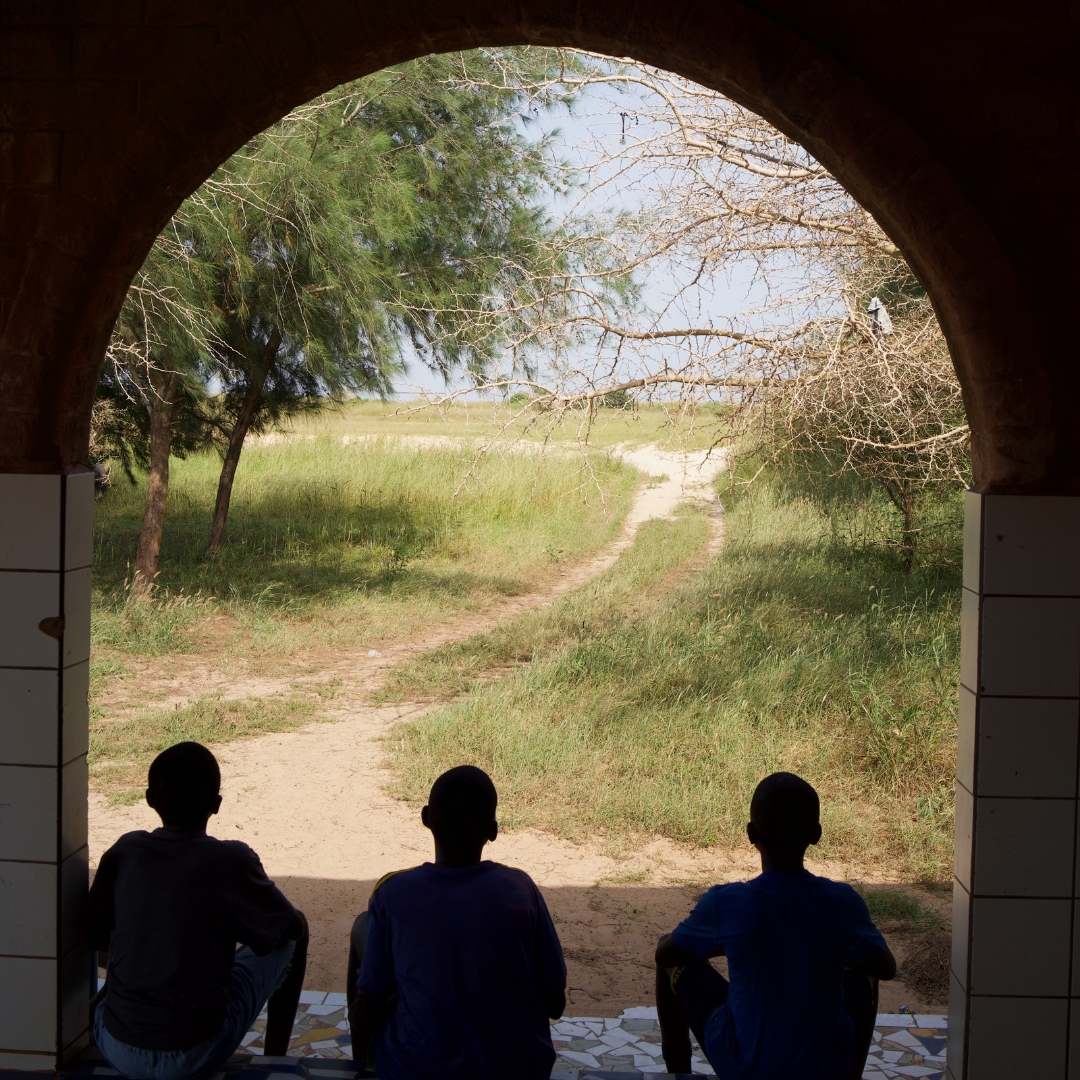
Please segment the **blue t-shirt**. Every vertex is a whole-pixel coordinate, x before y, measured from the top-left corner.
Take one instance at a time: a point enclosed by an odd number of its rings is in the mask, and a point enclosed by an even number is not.
[[[728,960],[730,984],[727,1002],[706,1023],[704,1051],[722,1080],[836,1080],[849,1074],[855,1038],[850,1017],[843,1008],[843,970],[883,955],[887,945],[872,921],[864,900],[848,885],[800,871],[767,871],[747,882],[715,886],[704,895],[692,913],[672,932],[675,945],[704,959],[721,947]]]
[[[566,986],[566,971],[559,940],[543,898],[528,874],[488,860],[458,869],[429,863],[382,878],[370,899],[368,936],[357,988],[371,994],[398,994],[396,1005],[376,1039],[376,1062],[380,1080],[548,1080],[555,1059],[545,1001]]]

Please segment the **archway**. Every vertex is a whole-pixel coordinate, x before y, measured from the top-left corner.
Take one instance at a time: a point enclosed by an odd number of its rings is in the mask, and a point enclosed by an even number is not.
[[[237,1],[200,10],[183,4],[12,18],[7,27],[5,111],[9,161],[4,179],[0,463],[4,589],[3,676],[25,708],[13,710],[11,750],[4,769],[13,798],[5,812],[1,858],[14,868],[5,897],[19,917],[5,961],[18,983],[37,987],[20,998],[49,1021],[14,1014],[0,1041],[11,1067],[39,1067],[78,1050],[84,1037],[78,907],[85,836],[85,709],[79,702],[88,646],[89,483],[70,468],[83,457],[98,363],[127,284],[174,208],[221,160],[290,108],[343,81],[425,53],[490,44],[561,44],[639,58],[723,91],[802,143],[872,212],[906,256],[932,296],[960,374],[973,435],[976,491],[970,498],[958,810],[956,999],[950,1066],[955,1075],[988,1076],[1015,1051],[1003,1021],[1010,1008],[1041,1033],[1047,1073],[1063,1073],[1068,1060],[1074,863],[1076,777],[1046,786],[1042,759],[1076,753],[1080,668],[1080,592],[1076,579],[1079,480],[1067,303],[1073,272],[1064,259],[1080,226],[1080,212],[1063,199],[1054,229],[1031,229],[1028,207],[1068,194],[1078,145],[1069,122],[1077,91],[1054,81],[1074,50],[1076,32],[1065,11],[994,20],[924,8],[871,15],[845,2],[821,13],[787,2],[623,6],[596,0],[571,6],[539,0],[513,6],[487,0],[417,3],[406,11],[328,0],[266,6]],[[1033,930],[1019,945],[1012,930],[1018,919]],[[1040,836],[1038,852],[1024,840],[1028,830]],[[1004,767],[1023,751],[1023,768]],[[46,916],[28,915],[48,899]]]

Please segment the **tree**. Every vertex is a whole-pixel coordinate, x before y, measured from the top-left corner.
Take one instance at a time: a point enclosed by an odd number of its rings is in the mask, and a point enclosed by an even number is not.
[[[355,392],[387,394],[404,367],[403,346],[423,362],[445,374],[462,365],[482,372],[498,345],[499,333],[466,315],[474,308],[512,303],[526,282],[551,271],[536,258],[550,250],[543,242],[546,220],[534,202],[548,175],[544,144],[526,141],[514,119],[521,102],[520,71],[493,53],[431,57],[377,74],[296,111],[232,158],[198,196],[216,221],[226,221],[232,240],[230,258],[215,266],[215,299],[224,327],[214,361],[225,388],[217,418],[225,448],[209,547],[212,553],[222,544],[234,477],[246,435],[303,410],[322,407]],[[546,63],[544,53],[519,53],[531,77]],[[531,263],[528,278],[512,270],[522,262]]]
[[[556,76],[593,113],[577,127],[589,137],[576,148],[586,188],[552,234],[569,270],[545,283],[514,345],[543,340],[547,345],[541,378],[511,361],[485,382],[514,402],[517,388],[530,390],[529,402],[517,407],[521,422],[551,426],[572,418],[587,440],[596,410],[579,408],[626,392],[692,413],[705,399],[726,403],[715,437],[754,454],[802,453],[836,471],[854,470],[881,486],[900,513],[905,558],[914,553],[918,493],[941,483],[963,482],[967,474],[967,432],[957,380],[930,304],[892,242],[821,164],[765,121],[713,91],[644,64],[579,54],[579,66]],[[752,298],[737,315],[710,316],[711,291],[717,279],[738,282]],[[893,334],[877,334],[865,312],[878,293],[894,316]]]
[[[762,394],[755,409],[744,411],[746,421],[756,429],[756,443],[774,458],[790,451],[804,463],[824,462],[829,473],[854,471],[878,486],[894,506],[901,520],[900,548],[905,567],[912,567],[920,536],[919,511],[922,497],[943,484],[967,484],[970,470],[968,432],[961,393],[948,350],[926,296],[900,259],[864,260],[846,283],[847,314],[805,335],[790,379]],[[885,327],[866,313],[876,298],[890,315]]]
[[[128,293],[113,333],[100,379],[92,426],[95,454],[117,458],[132,482],[134,466],[149,469],[147,499],[135,560],[131,594],[142,597],[152,589],[157,578],[169,478],[170,453],[185,454],[206,444],[203,376],[205,359],[216,334],[214,311],[205,304],[207,282],[205,267],[194,255],[176,221],[159,238]]]
[[[231,158],[181,208],[157,243],[126,303],[103,376],[100,399],[113,410],[111,425],[122,460],[149,463],[150,483],[136,569],[138,581],[151,584],[156,576],[168,479],[168,452],[178,411],[197,420],[223,447],[223,464],[210,540],[211,552],[222,543],[234,479],[246,435],[303,411],[328,407],[359,391],[387,394],[410,358],[447,373],[464,366],[479,374],[492,360],[520,308],[533,301],[537,286],[561,266],[557,252],[546,241],[547,220],[539,205],[541,188],[562,182],[544,141],[526,139],[522,125],[527,113],[567,97],[554,83],[532,90],[559,60],[556,54],[533,50],[429,57],[339,89],[291,114]],[[116,409],[136,412],[120,423]]]

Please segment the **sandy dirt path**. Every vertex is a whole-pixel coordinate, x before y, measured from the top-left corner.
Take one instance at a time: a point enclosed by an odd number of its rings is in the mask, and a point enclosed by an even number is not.
[[[539,591],[499,602],[486,612],[437,628],[421,639],[381,649],[381,656],[333,656],[318,677],[341,676],[346,686],[323,716],[335,722],[313,722],[294,732],[268,735],[215,748],[222,765],[224,803],[209,830],[218,837],[243,839],[259,853],[268,872],[308,916],[313,932],[307,986],[323,990],[344,990],[348,930],[379,876],[431,858],[431,837],[420,824],[418,808],[390,798],[385,789],[392,776],[383,765],[379,741],[396,721],[421,716],[431,705],[372,706],[368,698],[387,670],[409,654],[466,637],[546,603],[607,569],[630,544],[643,521],[669,515],[687,497],[714,503],[710,552],[717,550],[722,534],[721,510],[710,485],[723,460],[643,448],[622,453],[648,476],[667,478],[641,487],[621,535],[601,552],[569,568]],[[665,840],[643,837],[639,843],[570,842],[533,829],[504,834],[488,849],[492,858],[528,871],[544,891],[564,944],[570,976],[570,1012],[616,1016],[624,1008],[652,1000],[651,954],[656,938],[682,918],[708,883],[744,878],[756,872],[753,850],[692,852]],[[112,807],[97,793],[90,800],[91,863],[124,831],[158,826],[156,815],[144,804]],[[296,681],[252,678],[231,684],[223,672],[219,685],[224,693],[243,697],[276,692]],[[175,701],[185,701],[191,672],[177,671],[157,680]],[[815,868],[834,877],[851,877],[856,869],[835,863]],[[882,999],[885,1009],[907,1000],[901,990]],[[203,671],[198,692],[206,693],[207,673]]]

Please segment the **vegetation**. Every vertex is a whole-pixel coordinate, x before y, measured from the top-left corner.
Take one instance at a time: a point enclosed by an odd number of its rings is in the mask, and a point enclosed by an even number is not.
[[[145,593],[156,581],[169,480],[169,458],[175,424],[186,434],[185,418],[203,419],[203,440],[220,442],[223,459],[208,548],[215,553],[223,541],[234,479],[246,436],[303,411],[318,411],[358,391],[390,394],[409,356],[446,375],[462,366],[480,374],[503,345],[503,327],[534,300],[535,287],[560,270],[558,252],[544,242],[549,226],[539,202],[561,176],[550,168],[545,141],[526,139],[518,117],[526,99],[520,85],[546,76],[556,54],[536,50],[496,51],[428,57],[375,74],[293,111],[222,165],[182,206],[159,238],[128,297],[116,329],[101,389],[108,413],[96,427],[103,443],[95,452],[148,464],[151,475],[132,584]],[[565,96],[554,88],[527,98],[534,111]],[[476,309],[497,313],[493,321],[474,318]]]
[[[632,471],[603,453],[591,459],[591,475],[584,474],[580,460],[560,453],[493,453],[474,466],[473,441],[455,440],[433,447],[380,437],[344,445],[341,437],[321,436],[274,437],[247,450],[247,465],[236,484],[230,542],[214,561],[205,558],[205,524],[214,502],[219,461],[205,451],[173,464],[172,510],[164,531],[168,551],[153,604],[129,604],[132,553],[139,533],[144,488],[117,486],[98,502],[95,543],[93,629],[96,664],[121,663],[123,658],[205,648],[264,658],[270,665],[325,649],[398,637],[462,611],[480,609],[497,596],[523,592],[555,560],[580,555],[610,537],[621,521],[634,480]]]
[[[911,892],[891,887],[879,888],[858,888],[866,903],[872,918],[879,925],[899,926],[906,929],[925,930],[939,930],[943,921],[939,911]]]
[[[329,652],[389,641],[527,589],[555,563],[594,549],[618,528],[635,478],[602,448],[645,439],[691,448],[729,442],[743,455],[729,491],[724,555],[705,564],[707,521],[698,509],[643,526],[633,547],[600,578],[509,625],[423,655],[391,674],[381,697],[440,702],[433,714],[398,728],[386,744],[403,798],[421,799],[436,773],[463,760],[489,767],[500,787],[507,824],[536,824],[565,833],[660,834],[688,844],[740,843],[750,791],[763,774],[782,767],[803,773],[824,795],[827,857],[842,855],[937,879],[949,867],[959,618],[959,492],[969,464],[960,390],[929,303],[888,238],[804,150],[723,97],[646,66],[536,50],[493,50],[418,60],[333,92],[276,124],[209,179],[164,232],[127,300],[101,384],[94,437],[131,475],[148,468],[146,486],[114,489],[100,506],[95,564],[93,684],[101,701],[141,656],[202,651],[255,672],[317,673]],[[116,701],[95,713],[92,755],[97,779],[119,793],[155,750],[182,736],[218,741],[292,726],[320,712],[316,698],[293,691],[252,701],[201,695],[172,710]],[[596,185],[559,223],[547,220],[542,191],[568,191],[580,178],[524,134],[533,110],[600,86],[623,105],[637,94],[633,132],[614,143],[592,155]],[[389,395],[409,360],[443,373],[468,372],[472,380],[406,420],[350,394]],[[724,272],[765,287],[763,306],[717,323],[708,292]],[[480,384],[505,400],[478,408],[462,403]],[[902,922],[923,919],[896,899],[874,894]],[[411,440],[421,419],[443,442]]]
[[[204,695],[176,708],[142,708],[118,720],[108,720],[99,716],[92,718],[88,764],[96,786],[108,790],[111,803],[131,804],[142,799],[145,786],[147,768],[157,754],[178,742],[192,740],[207,743],[222,743],[269,732],[293,730],[312,717],[318,702],[314,697],[275,697],[251,700],[234,700],[215,695]]]
[[[940,559],[906,568],[906,557],[883,543],[892,514],[883,494],[853,477],[834,481],[831,501],[794,474],[771,473],[743,493],[731,492],[723,555],[659,600],[649,584],[701,540],[703,525],[693,514],[645,527],[632,551],[597,584],[563,599],[552,611],[418,660],[397,675],[397,694],[469,692],[426,718],[399,727],[387,748],[401,775],[399,794],[418,799],[440,769],[467,759],[490,769],[501,789],[504,813],[515,825],[538,824],[571,836],[607,830],[659,834],[694,844],[740,843],[750,794],[759,777],[777,768],[798,771],[818,787],[824,799],[825,856],[847,855],[935,878],[950,866],[959,616],[959,562]],[[485,669],[529,657],[531,665],[493,684],[474,681]]]
[[[690,844],[741,843],[746,804],[755,781],[772,768],[796,769],[820,787],[826,807],[826,853],[934,879],[950,865],[959,592],[959,507],[946,491],[931,509],[939,542],[918,548],[913,563],[894,541],[895,511],[882,489],[854,475],[812,478],[805,469],[769,467],[750,488],[737,476],[728,492],[723,554],[706,562],[707,520],[691,506],[672,521],[650,521],[611,570],[573,592],[491,632],[431,651],[390,673],[382,698],[444,703],[422,720],[397,728],[386,744],[402,797],[420,799],[439,770],[467,759],[489,768],[499,783],[507,826],[540,824],[566,835],[658,833]],[[230,541],[216,560],[205,559],[205,521],[216,494],[217,458],[202,451],[174,464],[173,504],[160,587],[152,603],[128,604],[129,562],[140,524],[142,489],[117,486],[99,501],[95,558],[92,760],[96,785],[123,799],[156,749],[184,736],[219,741],[288,728],[320,715],[333,688],[315,686],[331,650],[368,648],[527,590],[561,561],[590,551],[618,529],[635,478],[603,451],[591,455],[588,470],[571,447],[540,450],[525,439],[476,458],[502,420],[491,407],[455,407],[406,419],[378,403],[355,402],[342,411],[249,445],[234,496]],[[196,686],[180,709],[125,697],[125,683],[143,658],[183,652],[212,654],[215,668],[285,678],[286,689],[263,698],[232,700]],[[658,406],[601,415],[593,434],[610,444],[643,438],[696,444],[703,434],[672,423]],[[891,917],[923,926],[923,915],[896,910]]]

